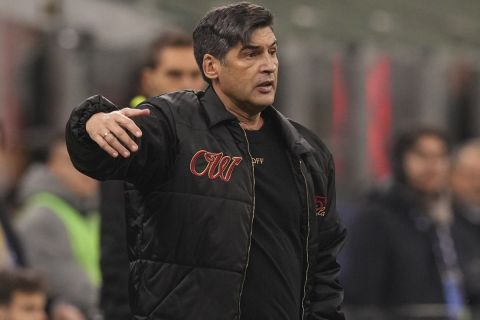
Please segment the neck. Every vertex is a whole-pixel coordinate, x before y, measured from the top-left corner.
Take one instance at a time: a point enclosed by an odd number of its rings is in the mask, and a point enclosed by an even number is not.
[[[264,107],[261,108],[257,106],[249,106],[233,100],[220,90],[219,90],[215,84],[213,84],[213,88],[215,92],[221,101],[224,105],[227,111],[234,115],[239,121],[242,128],[246,130],[258,130],[262,127],[264,122],[261,116],[261,112],[266,108]]]
[[[250,115],[240,111],[240,112],[236,109],[230,109],[226,106],[227,111],[228,111],[236,116],[240,123],[240,125],[243,129],[252,131],[261,129],[261,126],[262,128],[264,122],[262,117],[260,113],[258,113],[254,115]]]

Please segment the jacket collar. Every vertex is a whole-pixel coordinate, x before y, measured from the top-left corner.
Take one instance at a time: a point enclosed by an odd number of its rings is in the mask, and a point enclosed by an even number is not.
[[[210,128],[224,121],[230,120],[236,120],[236,117],[231,113],[227,111],[224,105],[211,86],[208,86],[204,93],[200,95],[200,102],[204,108],[207,116],[209,129]]]
[[[270,116],[278,123],[285,137],[288,146],[295,154],[299,155],[307,153],[312,153],[314,149],[301,135],[298,131],[285,116],[280,113],[275,107],[269,106],[261,113],[265,116]],[[210,128],[224,121],[233,120],[238,122],[237,118],[231,113],[227,111],[224,105],[211,86],[208,86],[204,93],[200,95],[200,102],[204,107],[208,120],[209,129]]]
[[[273,106],[268,106],[263,112],[266,116],[271,115],[279,124],[282,131],[286,140],[287,145],[294,154],[300,155],[308,153],[313,153],[314,149],[298,131],[292,124],[290,120],[289,120]]]

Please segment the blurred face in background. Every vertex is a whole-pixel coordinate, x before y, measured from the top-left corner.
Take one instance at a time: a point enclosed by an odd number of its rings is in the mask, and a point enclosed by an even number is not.
[[[57,143],[52,149],[49,157],[48,164],[50,169],[60,181],[63,184],[72,192],[80,197],[87,198],[93,197],[97,195],[98,187],[98,182],[95,180],[79,172],[73,165],[68,154],[67,148],[65,143]]]
[[[403,160],[403,165],[407,181],[410,186],[419,191],[428,194],[434,194],[442,191],[447,188],[450,162],[447,147],[441,139],[433,135],[426,135],[419,138],[411,150],[407,151]]]
[[[480,148],[471,147],[461,150],[458,156],[452,171],[451,182],[452,189],[457,199],[474,206],[480,207]]]
[[[153,68],[147,68],[143,71],[142,78],[142,85],[144,93],[147,97],[151,97],[166,93],[172,92],[185,89],[202,90],[205,84],[193,54],[193,47],[165,47],[158,54],[157,65]]]
[[[4,306],[0,306],[0,319],[5,320],[48,320],[45,312],[46,298],[45,294],[40,292],[27,292],[15,291],[9,304]]]
[[[16,184],[23,173],[27,162],[23,151],[21,147],[17,145],[11,145],[7,148],[7,137],[1,122],[0,123],[0,197],[4,195],[17,185]]]

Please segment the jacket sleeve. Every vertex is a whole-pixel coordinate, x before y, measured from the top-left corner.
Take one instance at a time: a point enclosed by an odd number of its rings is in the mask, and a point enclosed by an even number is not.
[[[149,116],[133,119],[142,131],[142,138],[134,138],[139,147],[138,151],[132,153],[127,159],[120,156],[114,158],[104,151],[89,137],[85,127],[88,120],[93,114],[100,112],[110,112],[117,109],[115,105],[102,96],[97,95],[86,100],[79,106],[73,110],[66,126],[66,143],[73,165],[81,172],[93,178],[100,180],[118,179],[127,181],[138,185],[146,184],[155,179],[163,179],[168,171],[168,166],[171,161],[171,152],[175,146],[175,142],[172,117],[167,102],[157,98],[155,105],[147,102],[138,107],[147,108],[151,111]]]
[[[313,286],[310,300],[311,306],[311,311],[310,320],[330,320],[345,319],[341,310],[341,306],[343,299],[343,290],[339,283],[338,279],[340,271],[340,267],[337,261],[337,256],[344,243],[346,236],[346,230],[339,221],[336,210],[335,187],[335,177],[333,159],[330,154],[328,162],[328,180],[327,203],[326,214],[319,228],[318,239],[318,244],[316,260],[316,264],[312,267],[313,279]]]

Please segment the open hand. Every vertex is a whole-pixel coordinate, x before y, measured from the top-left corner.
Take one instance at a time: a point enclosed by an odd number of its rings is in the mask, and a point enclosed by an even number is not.
[[[140,129],[131,118],[148,116],[150,113],[150,109],[140,109],[124,108],[124,109],[107,113],[97,113],[90,117],[86,124],[86,130],[92,140],[94,140],[99,146],[113,157],[117,157],[121,155],[126,158],[130,156],[130,152],[134,152],[138,150],[138,146],[132,139],[128,133],[129,132],[136,137],[141,137],[142,133]]]

